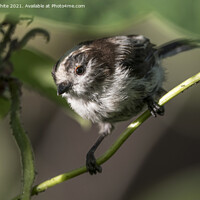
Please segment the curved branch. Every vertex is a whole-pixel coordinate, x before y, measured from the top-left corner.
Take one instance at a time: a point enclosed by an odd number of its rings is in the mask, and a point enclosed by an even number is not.
[[[137,118],[134,122],[129,125],[126,129],[119,137],[115,142],[102,156],[97,159],[97,163],[100,165],[107,161],[110,157],[111,158],[114,154],[128,138],[139,126],[151,116],[150,112],[148,110],[145,112]],[[63,174],[59,175],[44,182],[40,184],[35,186],[32,191],[32,195],[34,195],[44,191],[49,188],[53,186],[68,180],[72,178],[87,172],[86,166],[83,166],[79,168]],[[170,91],[166,94],[159,100],[158,104],[162,106],[163,105],[176,96],[193,85],[199,82],[200,80],[200,72],[183,82]]]

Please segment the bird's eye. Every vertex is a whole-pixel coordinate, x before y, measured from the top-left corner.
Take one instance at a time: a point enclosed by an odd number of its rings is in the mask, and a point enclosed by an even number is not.
[[[82,65],[78,65],[75,69],[75,73],[78,75],[82,75],[85,71],[84,67]]]

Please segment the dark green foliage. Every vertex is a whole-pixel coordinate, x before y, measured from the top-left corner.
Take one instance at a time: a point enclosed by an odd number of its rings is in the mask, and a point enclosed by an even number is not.
[[[17,26],[21,20],[29,20],[29,18],[21,18],[17,15],[14,16],[10,15],[6,15],[5,19],[0,24],[0,29],[2,36],[0,43],[0,117],[4,117],[10,110],[10,124],[13,134],[15,140],[19,149],[22,167],[22,189],[21,193],[17,199],[24,200],[28,200],[30,199],[32,187],[35,176],[35,172],[33,154],[32,147],[27,135],[24,129],[20,120],[21,105],[20,101],[21,93],[21,83],[18,79],[13,77],[13,72],[16,66],[10,59],[13,52],[19,51],[23,47],[24,47],[29,40],[37,34],[41,34],[45,36],[49,41],[49,36],[48,32],[42,29],[38,28],[30,30],[21,40],[12,37],[14,33]]]

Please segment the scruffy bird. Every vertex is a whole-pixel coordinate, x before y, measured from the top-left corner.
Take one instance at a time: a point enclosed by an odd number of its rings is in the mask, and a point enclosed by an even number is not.
[[[99,132],[100,136],[87,154],[86,159],[86,166],[90,174],[95,174],[103,170],[97,163],[94,155],[95,151],[104,138],[112,132],[115,123],[132,118],[145,109],[148,108],[153,116],[164,114],[164,107],[159,106],[156,102],[164,92],[162,85],[165,78],[164,71],[160,61],[165,58],[195,48],[199,47],[199,41],[184,39],[173,41],[158,47],[151,43],[149,39],[141,35],[130,35],[126,36],[119,36],[103,38],[90,41],[82,42],[66,53],[56,64],[53,69],[52,74],[57,87],[57,93],[66,99],[71,106],[80,116],[98,124],[100,129]]]

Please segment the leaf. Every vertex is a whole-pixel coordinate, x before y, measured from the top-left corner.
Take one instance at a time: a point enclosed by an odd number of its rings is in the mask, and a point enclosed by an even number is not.
[[[28,137],[24,129],[21,124],[20,119],[20,87],[19,82],[15,80],[10,80],[9,85],[11,96],[11,106],[10,123],[13,133],[13,135],[19,148],[21,156],[22,169],[23,175],[22,186],[22,190],[20,198],[20,200],[29,200],[31,196],[31,191],[32,187],[35,177],[35,172],[33,154],[32,147]]]
[[[0,96],[0,119],[4,118],[8,113],[10,109],[10,103],[9,99],[6,98],[2,96]]]
[[[14,66],[14,71],[13,75],[23,82],[24,84],[37,91],[41,94],[49,98],[61,106],[65,108],[67,114],[78,122],[83,128],[87,128],[90,124],[89,122],[83,119],[78,115],[74,112],[72,110],[67,103],[65,99],[62,98],[57,96],[57,93],[55,84],[51,75],[52,68],[56,61],[55,61],[49,57],[39,52],[35,52],[23,49],[23,50],[18,51],[13,53],[11,60]]]
[[[200,34],[200,22],[199,24],[200,16],[200,0],[187,1],[189,0],[170,0],[166,1],[156,0],[131,0],[133,1],[124,0],[123,2],[120,0],[98,0],[94,1],[72,0],[61,0],[57,1],[49,0],[41,3],[44,5],[48,4],[53,5],[51,4],[57,5],[61,4],[66,5],[85,5],[85,8],[57,8],[53,7],[41,9],[31,9],[25,8],[25,5],[28,4],[37,4],[35,0],[31,0],[27,3],[27,0],[15,0],[16,5],[18,3],[22,5],[25,9],[2,9],[3,12],[15,12],[42,17],[48,19],[54,20],[65,23],[88,25],[97,27],[102,26],[109,26],[112,31],[113,25],[117,25],[118,27],[128,25],[132,22],[149,15],[149,13],[157,13],[175,25],[191,32]],[[6,4],[14,2],[11,0],[1,0],[1,2]]]

